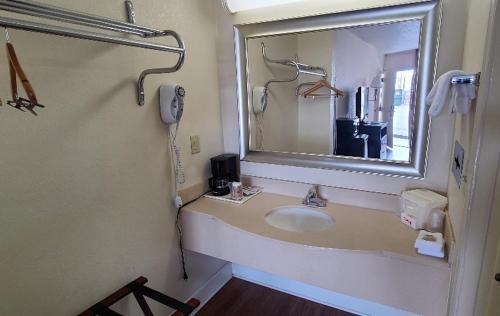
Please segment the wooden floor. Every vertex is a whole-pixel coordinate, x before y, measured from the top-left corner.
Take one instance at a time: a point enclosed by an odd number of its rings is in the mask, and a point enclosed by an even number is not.
[[[195,315],[200,316],[286,316],[290,315],[295,316],[350,316],[354,314],[339,310],[294,296],[232,277],[232,279]]]

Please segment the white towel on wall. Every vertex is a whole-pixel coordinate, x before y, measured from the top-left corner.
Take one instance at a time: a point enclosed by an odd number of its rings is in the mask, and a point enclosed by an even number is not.
[[[445,73],[438,78],[430,92],[426,98],[426,104],[430,106],[428,113],[433,117],[440,115],[443,111],[446,104],[449,103],[449,113],[459,112],[460,113],[469,113],[471,106],[471,102],[476,96],[475,85],[471,84],[451,84],[451,78],[454,76],[461,76],[466,74],[465,72],[458,70],[453,70]],[[452,97],[448,98],[450,89]]]
[[[452,107],[450,109],[451,112],[466,113],[470,112],[472,101],[476,96],[476,86],[473,84],[456,84],[452,86],[452,90],[451,103]]]

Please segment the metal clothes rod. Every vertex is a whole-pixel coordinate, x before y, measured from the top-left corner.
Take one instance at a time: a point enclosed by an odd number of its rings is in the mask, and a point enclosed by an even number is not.
[[[89,31],[80,29],[70,28],[5,17],[0,17],[0,26],[9,28],[75,38],[109,43],[154,50],[174,53],[179,55],[178,60],[174,66],[170,67],[151,69],[146,70],[142,72],[138,82],[138,101],[139,105],[144,105],[144,80],[147,75],[161,73],[169,73],[177,71],[182,67],[185,56],[185,47],[181,38],[176,32],[169,30],[160,30],[152,28],[115,20],[105,17],[83,13],[54,6],[43,4],[29,0],[0,0],[0,10],[36,17],[115,32],[123,34],[132,34],[143,38],[167,36],[173,37],[177,43],[177,47],[173,46],[142,41],[122,37],[109,34]],[[129,0],[126,4],[129,16],[134,16],[133,7]]]
[[[312,66],[294,61],[290,59],[275,60],[268,57],[266,53],[266,48],[264,42],[261,43],[262,55],[266,62],[279,64],[295,68],[299,67],[298,68],[299,73],[318,76],[323,77],[325,80],[327,76],[327,72],[324,68],[316,66]]]
[[[176,47],[128,39],[110,35],[63,27],[47,25],[39,23],[8,18],[0,17],[0,26],[16,29],[50,34],[75,38],[104,42],[129,46],[178,53],[183,53],[184,49],[180,47]]]
[[[481,73],[475,73],[477,74],[473,74],[461,76],[456,76],[452,77],[451,82],[453,84],[473,84],[477,86],[481,85],[480,84],[480,77]]]
[[[295,74],[289,78],[281,79],[272,79],[267,81],[264,85],[264,92],[262,97],[263,107],[263,113],[267,107],[268,95],[268,91],[270,84],[275,83],[281,83],[292,82],[298,79],[300,74],[304,74],[316,76],[319,76],[326,80],[328,76],[327,72],[323,67],[313,66],[298,62],[298,60],[284,59],[272,59],[267,56],[265,44],[261,41],[261,50],[262,56],[265,62],[269,63],[280,64],[286,66],[291,67],[295,69]],[[297,92],[298,91],[303,84],[302,84],[297,88]]]
[[[11,12],[28,15],[71,23],[83,25],[121,32],[128,32],[132,34],[143,35],[147,33],[152,34],[159,33],[160,31],[151,28],[139,26],[124,22],[114,20],[107,18],[89,14],[84,14],[70,10],[26,0],[0,0],[0,9]]]

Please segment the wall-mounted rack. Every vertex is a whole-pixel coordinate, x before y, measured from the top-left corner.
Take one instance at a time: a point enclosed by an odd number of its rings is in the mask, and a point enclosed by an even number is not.
[[[480,77],[481,73],[479,72],[480,73],[466,75],[460,76],[456,76],[452,77],[451,82],[453,84],[473,84],[477,86],[481,85],[480,84]]]
[[[5,17],[0,17],[0,26],[8,28],[44,33],[55,35],[102,42],[161,51],[174,53],[179,55],[177,62],[172,67],[151,69],[146,70],[142,72],[139,78],[137,87],[138,99],[138,105],[144,105],[144,81],[146,76],[150,74],[171,73],[177,71],[182,67],[185,57],[185,46],[180,36],[175,32],[171,30],[160,30],[120,21],[100,16],[83,13],[54,6],[43,4],[29,0],[0,0],[0,10],[62,22],[115,32],[148,38],[170,36],[176,40],[178,46],[172,46],[125,38],[105,33],[65,27]],[[133,22],[135,19],[132,2],[126,0],[126,7],[128,12],[129,22]]]
[[[261,42],[261,49],[263,58],[267,63],[271,63],[278,64],[294,68],[296,68],[299,74],[305,74],[310,75],[319,76],[324,78],[327,77],[327,73],[325,69],[321,67],[308,65],[303,63],[299,62],[297,56],[295,59],[297,60],[285,59],[272,59],[267,56],[265,43]]]
[[[322,77],[322,79],[326,80],[328,76],[327,72],[324,68],[316,66],[307,65],[298,61],[298,57],[295,58],[295,60],[287,59],[272,59],[267,56],[265,43],[261,42],[261,48],[262,56],[265,62],[272,64],[277,64],[290,67],[295,69],[295,73],[292,77],[284,79],[272,79],[268,81],[264,84],[263,104],[264,112],[267,106],[268,88],[271,83],[279,83],[292,82],[298,79],[300,74],[304,74],[309,75]]]

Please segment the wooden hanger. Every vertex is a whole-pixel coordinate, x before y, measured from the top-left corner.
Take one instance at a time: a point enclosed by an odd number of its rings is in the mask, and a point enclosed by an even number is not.
[[[300,94],[304,97],[311,96],[327,96],[332,95],[336,97],[339,96],[345,96],[345,93],[341,90],[338,89],[334,87],[327,81],[323,79],[324,80],[319,80],[316,84],[302,93]],[[327,88],[335,93],[331,94],[333,93],[327,94],[323,94],[313,93],[316,91],[322,88]]]
[[[44,107],[43,105],[39,104],[34,90],[29,81],[26,74],[22,68],[18,58],[15,51],[14,46],[10,42],[10,38],[6,29],[6,38],[7,42],[6,45],[7,55],[9,63],[9,68],[11,89],[12,101],[9,101],[6,103],[24,112],[23,108],[25,108],[35,115],[38,114],[33,110],[36,106],[40,107]],[[27,95],[28,99],[23,98],[18,96],[17,83],[17,76],[19,76],[22,85]]]

